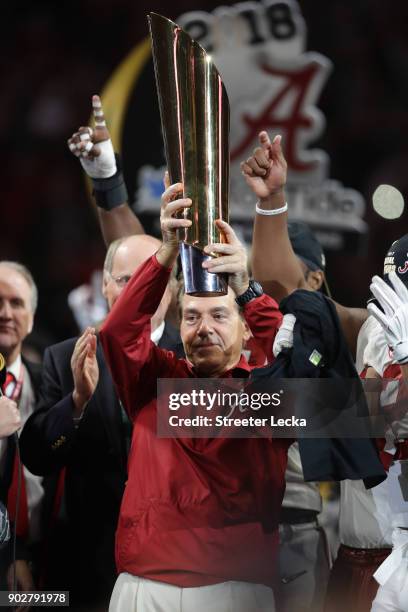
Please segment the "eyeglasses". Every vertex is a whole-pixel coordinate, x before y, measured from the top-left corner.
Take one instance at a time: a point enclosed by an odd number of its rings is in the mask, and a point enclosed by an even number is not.
[[[127,284],[131,277],[130,275],[126,275],[114,276],[110,273],[109,274],[110,276],[115,283],[116,283],[118,287],[123,288]]]

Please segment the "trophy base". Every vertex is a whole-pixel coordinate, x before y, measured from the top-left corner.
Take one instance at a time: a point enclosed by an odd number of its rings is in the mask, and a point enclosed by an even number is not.
[[[221,274],[211,273],[202,267],[202,263],[212,258],[211,256],[204,253],[198,248],[182,242],[180,244],[180,254],[186,294],[201,297],[219,296],[228,294],[228,274],[225,273]]]

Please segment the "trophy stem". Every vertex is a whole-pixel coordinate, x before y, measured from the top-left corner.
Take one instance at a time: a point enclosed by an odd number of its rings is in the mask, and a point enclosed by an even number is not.
[[[203,262],[213,258],[205,253],[198,248],[184,242],[180,242],[180,255],[183,272],[185,289],[186,294],[200,297],[204,297],[226,295],[228,292],[228,274],[219,274],[211,273],[202,267]]]

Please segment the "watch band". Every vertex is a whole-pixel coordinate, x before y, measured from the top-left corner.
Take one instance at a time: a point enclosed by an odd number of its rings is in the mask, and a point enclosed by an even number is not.
[[[238,305],[242,307],[253,299],[260,296],[264,293],[261,284],[254,280],[250,279],[248,289],[241,295],[236,297],[235,300]]]

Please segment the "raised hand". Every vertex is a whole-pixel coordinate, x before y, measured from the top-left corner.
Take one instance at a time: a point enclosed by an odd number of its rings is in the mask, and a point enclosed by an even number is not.
[[[271,143],[269,136],[265,130],[259,133],[259,140],[260,146],[253,150],[253,155],[244,162],[241,163],[241,171],[247,183],[259,200],[270,198],[268,197],[282,193],[286,183],[287,169],[287,164],[282,151],[281,142],[281,136],[277,134]]]
[[[179,243],[178,230],[185,229],[191,226],[191,220],[179,215],[187,208],[191,207],[193,201],[189,198],[183,198],[183,183],[170,184],[168,172],[166,172],[164,179],[165,190],[162,195],[162,199],[160,217],[160,222],[163,244],[155,255],[160,264],[166,267],[172,267],[178,255],[178,247]]]
[[[81,126],[71,137],[67,142],[69,148],[73,154],[79,158],[82,166],[89,176],[93,178],[108,178],[114,175],[117,170],[116,162],[112,143],[109,132],[107,128],[101,101],[98,95],[92,96],[92,106],[95,124],[94,128],[87,126]]]
[[[216,253],[221,255],[203,262],[202,266],[212,273],[229,273],[229,284],[237,296],[242,295],[248,288],[249,279],[248,274],[247,252],[245,246],[240,242],[231,226],[227,222],[217,219],[216,223],[226,240],[226,243],[216,243],[207,245],[203,250],[208,254]]]
[[[74,382],[73,400],[78,413],[82,412],[94,393],[99,379],[99,369],[96,357],[96,349],[97,341],[94,328],[87,328],[84,333],[80,336],[75,346],[71,360],[71,366]]]
[[[382,309],[382,312],[374,303],[369,303],[367,307],[369,311],[378,321],[382,327],[388,344],[392,350],[394,359],[397,363],[402,364],[408,363],[408,290],[402,282],[395,272],[391,272],[388,276],[392,284],[391,288],[384,280],[377,276],[373,277],[370,287],[371,292],[378,301]]]
[[[164,243],[170,246],[178,247],[178,239],[177,230],[190,227],[192,221],[183,217],[176,217],[176,215],[192,205],[191,199],[180,197],[183,193],[183,183],[177,183],[170,186],[168,176],[166,172],[165,179],[165,183],[166,189],[162,195],[162,199],[160,219],[161,230]]]

